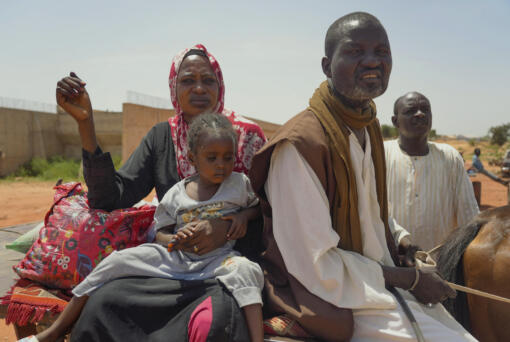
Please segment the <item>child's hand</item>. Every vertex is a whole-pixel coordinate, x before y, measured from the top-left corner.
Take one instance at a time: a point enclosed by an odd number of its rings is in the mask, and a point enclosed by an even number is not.
[[[194,236],[194,232],[193,230],[194,226],[190,225],[187,225],[175,233],[175,237],[179,243],[180,244],[182,245],[185,241],[190,239],[190,238]]]
[[[247,216],[243,214],[243,211],[238,213],[227,216],[222,217],[223,220],[228,220],[232,222],[230,227],[227,233],[227,240],[235,240],[241,238],[246,234],[247,228],[248,220]]]

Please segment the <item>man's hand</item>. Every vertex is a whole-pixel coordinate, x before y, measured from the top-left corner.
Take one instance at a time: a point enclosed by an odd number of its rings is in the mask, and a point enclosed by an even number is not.
[[[202,255],[220,247],[225,244],[227,240],[226,236],[228,229],[230,226],[230,222],[219,219],[212,220],[207,220],[195,221],[188,224],[185,229],[189,229],[191,234],[186,234],[186,238],[184,240],[180,240],[176,248],[184,251]]]
[[[435,304],[443,301],[449,298],[456,298],[456,293],[439,275],[434,269],[419,269],[420,275],[418,283],[413,291],[411,292],[419,302],[426,304],[430,303]]]
[[[243,211],[227,216],[222,217],[223,220],[231,221],[231,225],[227,233],[227,240],[236,240],[245,236],[247,229],[249,219],[248,218]]]
[[[62,79],[57,83],[56,96],[57,104],[61,107],[78,122],[90,120],[92,116],[92,108],[90,99],[85,87],[86,83],[79,78],[74,72],[71,72],[69,76]]]
[[[409,238],[405,235],[400,241],[398,248],[398,252],[399,266],[404,267],[415,267],[415,256],[416,252],[421,249],[417,245],[413,245]]]

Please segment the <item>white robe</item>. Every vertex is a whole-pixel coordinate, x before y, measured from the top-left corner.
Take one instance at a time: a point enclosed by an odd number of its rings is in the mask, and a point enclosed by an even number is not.
[[[267,196],[273,211],[273,234],[288,271],[312,293],[324,300],[340,308],[349,308],[353,310],[354,320],[354,335],[352,341],[415,341],[415,335],[407,318],[393,296],[386,290],[382,270],[380,264],[395,266],[386,245],[384,225],[380,217],[375,184],[375,173],[371,155],[371,146],[367,135],[365,152],[352,133],[349,137],[351,159],[356,176],[358,199],[358,204],[363,242],[363,255],[337,248],[339,237],[332,227],[328,200],[319,180],[310,166],[294,146],[287,142],[278,143],[272,155],[271,164],[265,187]],[[428,341],[476,341],[447,312],[440,304],[430,309],[417,303],[413,296],[407,292],[401,291],[407,301]],[[390,227],[397,242],[408,233],[390,218]],[[295,247],[299,240],[299,248]]]
[[[411,240],[425,250],[429,250],[441,244],[453,229],[472,220],[479,212],[472,185],[464,168],[464,163],[459,153],[450,145],[432,142],[428,142],[429,152],[423,156],[410,156],[400,148],[398,140],[391,140],[384,143],[386,159],[389,213],[397,222],[405,227],[411,234]]]

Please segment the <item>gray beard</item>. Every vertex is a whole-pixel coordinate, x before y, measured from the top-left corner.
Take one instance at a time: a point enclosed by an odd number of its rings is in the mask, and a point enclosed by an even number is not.
[[[381,86],[378,87],[370,90],[364,89],[358,86],[357,86],[349,93],[351,94],[344,94],[346,97],[357,100],[363,100],[372,99],[377,97],[384,93],[384,91]]]
[[[328,83],[331,89],[333,89],[339,94],[348,99],[357,100],[367,100],[375,98],[383,94],[385,90],[383,89],[382,85],[370,90],[364,89],[359,86],[355,86],[353,90],[349,92],[339,92],[333,85],[332,79],[328,78]]]

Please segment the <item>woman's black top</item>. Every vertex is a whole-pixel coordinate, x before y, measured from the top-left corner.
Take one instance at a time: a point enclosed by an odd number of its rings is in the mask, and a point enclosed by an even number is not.
[[[83,150],[83,168],[85,181],[87,185],[89,203],[92,208],[110,210],[130,207],[148,195],[155,186],[158,198],[162,199],[164,195],[179,179],[176,166],[175,152],[171,135],[169,122],[162,122],[155,125],[142,140],[140,144],[122,167],[116,171],[109,153],[105,153],[98,147],[93,154]]]

